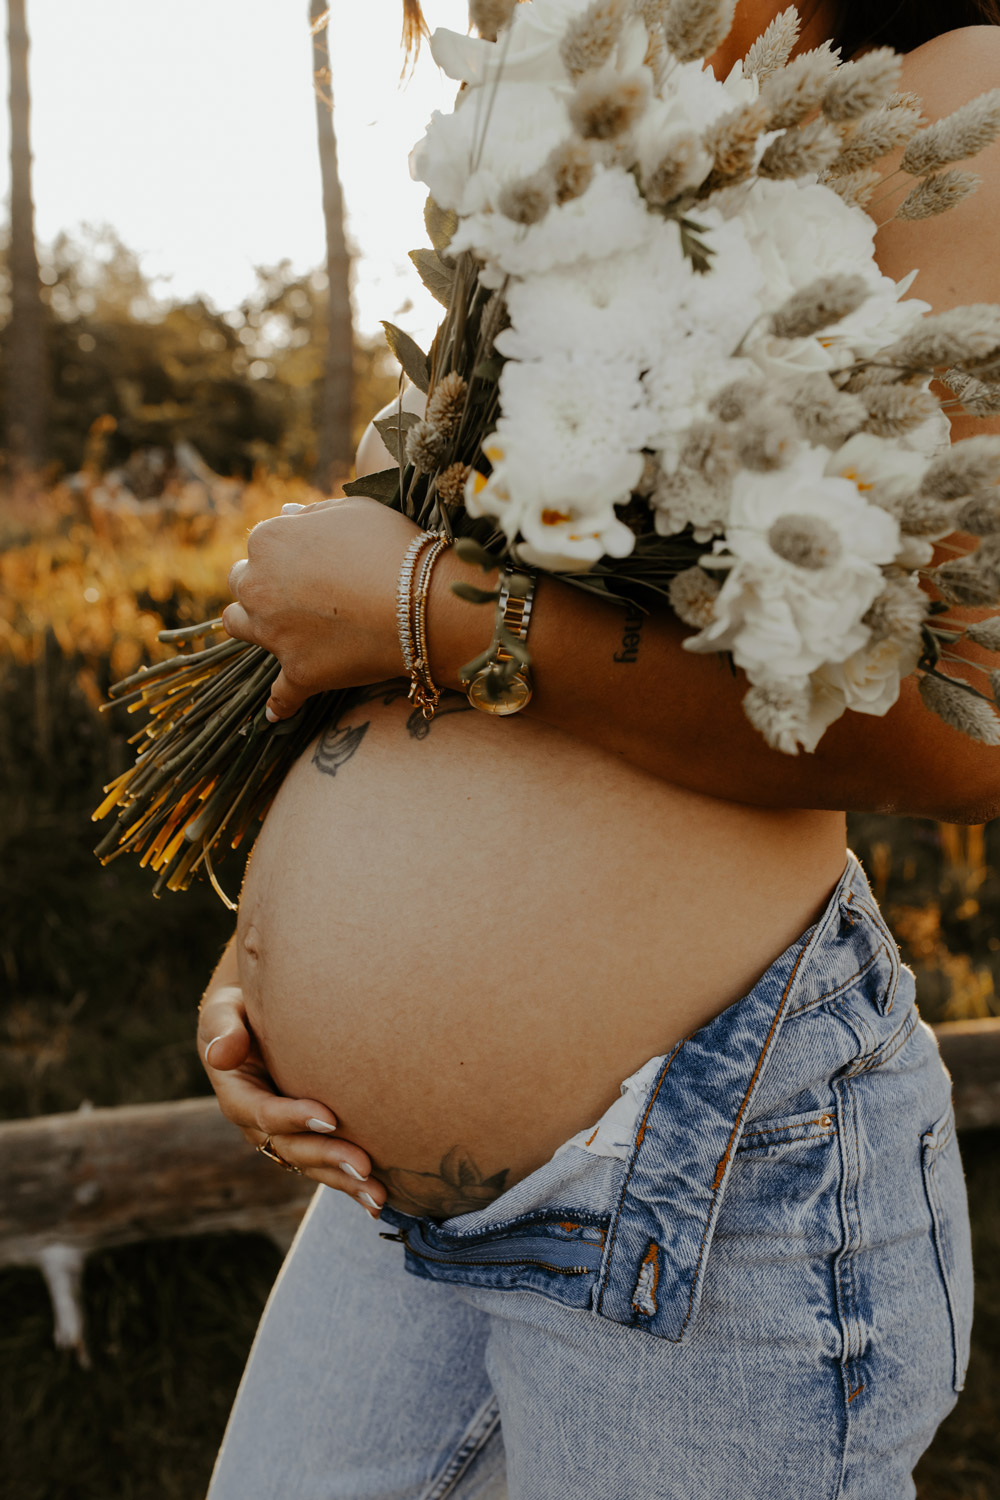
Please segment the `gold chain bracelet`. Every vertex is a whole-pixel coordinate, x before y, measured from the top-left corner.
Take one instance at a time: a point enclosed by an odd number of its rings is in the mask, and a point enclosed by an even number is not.
[[[452,545],[452,538],[425,530],[411,541],[400,570],[397,599],[397,623],[404,665],[411,679],[409,697],[427,721],[433,718],[441,694],[431,676],[428,655],[426,620],[426,608],[433,566],[442,552]]]

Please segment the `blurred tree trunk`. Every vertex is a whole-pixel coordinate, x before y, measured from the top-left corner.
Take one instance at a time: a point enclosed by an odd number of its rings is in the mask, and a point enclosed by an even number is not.
[[[6,395],[7,440],[12,458],[23,465],[41,466],[47,455],[48,388],[45,343],[45,323],[35,242],[31,184],[30,101],[28,70],[28,36],[24,0],[8,0],[8,48],[10,72],[11,170],[11,216],[9,263],[12,309],[6,336]]]
[[[321,489],[330,489],[336,480],[346,477],[353,463],[352,426],[353,338],[350,286],[351,264],[345,235],[343,199],[339,176],[337,147],[333,118],[332,80],[329,49],[329,7],[321,0],[310,0],[316,118],[326,237],[326,269],[328,284],[327,343],[317,419],[318,439],[314,481]]]

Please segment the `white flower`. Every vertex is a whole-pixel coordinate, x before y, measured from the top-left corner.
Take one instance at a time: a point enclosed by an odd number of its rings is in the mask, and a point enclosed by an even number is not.
[[[633,177],[626,173],[598,168],[588,189],[581,195],[553,208],[538,222],[525,228],[497,213],[475,213],[461,222],[448,248],[452,255],[467,249],[489,264],[481,278],[487,286],[499,286],[507,274],[523,277],[632,251],[650,242],[660,224],[648,214]]]
[[[841,663],[826,663],[811,675],[812,701],[807,732],[800,737],[805,750],[813,751],[825,730],[848,709],[874,716],[884,716],[899,698],[901,680],[916,669],[920,648],[904,645],[895,639],[888,638],[861,648]]]
[[[534,0],[531,5],[517,5],[510,25],[495,43],[442,28],[435,30],[430,39],[430,48],[435,61],[447,76],[471,86],[480,86],[497,80],[540,83],[569,92],[573,86],[560,56],[560,45],[568,25],[588,8],[591,0]],[[633,18],[626,24],[616,50],[617,65],[625,71],[642,64],[647,44],[647,34],[642,23]]]
[[[568,119],[564,101],[545,85],[525,82],[502,82],[497,85],[467,90],[460,98],[452,114],[434,113],[422,139],[410,154],[410,176],[426,184],[437,205],[465,216],[495,206],[500,191],[505,185],[532,174],[541,167],[552,148],[568,134]]]
[[[843,661],[867,643],[870,632],[861,619],[883,586],[881,566],[892,561],[899,547],[899,525],[888,513],[868,504],[851,481],[823,474],[827,451],[803,448],[786,468],[764,474],[739,473],[734,481],[726,540],[716,544],[716,554],[702,563],[729,569],[715,605],[716,622],[684,643],[696,652],[731,651],[752,682],[808,676],[825,663]],[[775,553],[767,540],[772,526],[784,516],[814,516],[828,523],[838,535],[842,549],[834,562],[822,568],[802,568]]]
[[[881,438],[870,434],[858,433],[829,456],[825,469],[827,475],[851,479],[861,492],[867,492],[884,480],[898,480],[907,488],[912,489],[921,479],[926,468],[926,460],[919,454],[901,447],[899,441]]]

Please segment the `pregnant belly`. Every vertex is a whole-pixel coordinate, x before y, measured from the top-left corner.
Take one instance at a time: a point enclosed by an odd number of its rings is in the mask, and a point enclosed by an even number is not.
[[[763,812],[689,794],[529,720],[488,721],[450,694],[430,727],[412,714],[398,685],[386,685],[324,734],[288,775],[255,847],[241,900],[238,947],[248,1012],[273,1075],[284,1094],[321,1100],[339,1115],[341,1134],[365,1147],[396,1204],[411,1211],[425,1185],[425,1211],[441,1217],[479,1205],[544,1162],[560,1143],[598,1117],[617,1095],[620,1080],[746,993],[776,955],[814,919],[843,869],[844,821],[834,813]]]

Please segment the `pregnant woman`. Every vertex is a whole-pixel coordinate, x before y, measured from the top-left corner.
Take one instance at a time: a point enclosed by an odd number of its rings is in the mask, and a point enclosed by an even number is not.
[[[256,528],[225,621],[231,633],[266,644],[284,664],[270,706],[278,719],[325,686],[363,686],[359,701],[324,732],[288,775],[253,852],[235,934],[205,994],[198,1042],[224,1111],[258,1145],[321,1183],[266,1310],[213,1478],[210,1500],[429,1500],[433,1497],[604,1500],[899,1500],[914,1493],[910,1471],[964,1382],[972,1301],[968,1227],[948,1082],[893,941],[845,841],[845,807],[979,822],[1000,812],[1000,755],[959,735],[922,709],[912,678],[885,719],[846,714],[811,756],[781,757],[748,726],[727,667],[683,652],[683,632],[668,614],[643,620],[542,577],[529,630],[536,690],[526,710],[502,721],[476,711],[462,692],[458,667],[484,647],[485,617],[449,592],[465,566],[448,552],[436,567],[427,615],[433,680],[450,688],[430,725],[408,705],[395,625],[396,575],[416,528],[375,501],[327,502]],[[908,50],[905,77],[933,119],[1000,82],[1000,35],[991,6],[970,1],[950,34],[933,5],[905,6],[906,34],[891,4],[822,4],[806,19],[803,48],[835,34],[848,54],[874,37]],[[937,308],[1000,297],[993,240],[1000,218],[1000,149],[977,158],[983,189],[939,226],[890,225],[878,239],[882,270],[900,278],[920,258],[920,295]],[[771,0],[746,0],[713,66],[724,74],[781,8]],[[359,450],[359,474],[388,463],[372,427]],[[999,425],[961,418],[961,435]]]

